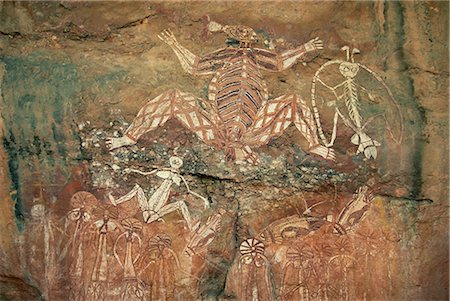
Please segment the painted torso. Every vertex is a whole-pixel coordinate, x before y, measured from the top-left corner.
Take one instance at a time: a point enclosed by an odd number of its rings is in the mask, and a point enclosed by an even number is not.
[[[250,128],[254,121],[258,111],[268,99],[268,92],[266,84],[262,77],[255,59],[253,55],[252,49],[247,48],[245,49],[236,49],[232,52],[228,52],[223,61],[223,65],[215,74],[209,87],[209,100],[215,102],[218,112],[223,124],[227,138],[232,141],[238,141],[246,132]]]

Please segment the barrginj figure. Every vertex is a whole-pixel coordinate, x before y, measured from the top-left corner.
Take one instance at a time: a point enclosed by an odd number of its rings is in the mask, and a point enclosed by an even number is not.
[[[205,198],[191,190],[185,178],[180,173],[180,168],[183,164],[182,158],[174,157],[169,158],[170,168],[165,168],[160,170],[156,169],[150,172],[143,172],[138,170],[130,169],[126,170],[129,172],[135,172],[144,175],[150,175],[156,173],[156,175],[164,180],[148,200],[142,188],[137,183],[135,186],[129,193],[116,200],[109,194],[110,200],[115,206],[119,204],[130,200],[135,197],[136,197],[140,207],[143,212],[143,218],[145,222],[149,224],[157,220],[161,220],[163,216],[179,209],[190,230],[192,227],[192,223],[189,211],[184,201],[179,201],[172,203],[168,203],[172,184],[174,184],[178,186],[183,182],[188,192],[193,195],[203,200],[205,208],[209,206],[209,201]]]
[[[106,141],[111,150],[124,146],[136,144],[141,136],[165,124],[167,120],[175,118],[205,143],[218,149],[224,149],[228,161],[248,161],[256,164],[258,159],[251,149],[267,144],[271,138],[281,135],[292,122],[309,143],[309,151],[328,159],[334,159],[334,151],[330,148],[320,145],[313,116],[305,101],[298,94],[288,94],[269,100],[268,90],[260,70],[278,72],[288,69],[296,63],[309,61],[317,55],[317,51],[324,48],[322,41],[316,38],[297,48],[280,53],[252,47],[256,39],[256,34],[253,29],[245,26],[223,26],[215,22],[209,22],[208,29],[213,32],[223,31],[235,42],[239,43],[239,47],[226,47],[201,57],[196,56],[178,42],[170,30],[160,33],[159,38],[170,46],[179,60],[184,71],[192,75],[199,76],[214,75],[209,86],[208,101],[201,102],[209,109],[204,109],[199,104],[200,99],[193,95],[174,89],[165,92],[151,100],[141,109],[123,136],[118,138],[110,138]]]

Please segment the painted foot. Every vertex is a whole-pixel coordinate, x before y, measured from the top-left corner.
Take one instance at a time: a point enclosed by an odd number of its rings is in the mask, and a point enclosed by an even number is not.
[[[115,206],[117,206],[116,200],[114,196],[113,197],[111,192],[109,192],[107,196],[110,202]]]
[[[334,150],[331,148],[326,147],[321,145],[317,145],[309,149],[310,152],[318,155],[328,160],[334,161],[336,159]]]
[[[117,138],[113,137],[107,138],[106,143],[107,146],[109,150],[113,150],[121,147],[130,145],[134,145],[136,142],[127,136],[124,136],[122,137]]]
[[[361,133],[355,133],[351,138],[351,142],[356,145],[358,145],[358,149],[356,153],[356,154],[363,153],[367,159],[371,158],[376,159],[377,157],[377,147],[381,146],[381,145],[378,141],[374,140],[368,136],[368,135],[363,132],[359,132]]]

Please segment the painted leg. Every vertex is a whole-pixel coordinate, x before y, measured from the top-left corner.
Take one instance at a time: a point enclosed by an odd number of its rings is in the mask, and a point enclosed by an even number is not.
[[[110,193],[109,198],[109,199],[114,206],[116,206],[119,204],[130,200],[136,196],[141,209],[145,208],[147,209],[148,204],[147,199],[143,190],[137,183],[130,192],[116,200]]]
[[[309,143],[309,151],[322,157],[329,160],[335,160],[335,154],[333,149],[324,146],[319,143],[319,138],[317,134],[317,130],[313,115],[310,109],[306,103],[301,97],[296,95],[295,97],[296,103],[296,110],[295,119],[294,123],[297,128],[303,135]]]
[[[365,157],[369,159],[372,158],[376,159],[377,157],[377,147],[382,145],[378,142],[379,141],[374,140],[365,133],[361,131],[360,131],[356,133],[351,137],[351,142],[356,145],[358,145],[358,148],[356,154],[363,153],[364,153]]]
[[[110,150],[124,146],[135,144],[141,136],[165,124],[167,120],[174,118],[178,119],[185,127],[194,133],[205,143],[211,145],[220,145],[220,135],[217,129],[218,117],[214,112],[211,113],[203,109],[197,104],[195,95],[178,91],[173,89],[165,92],[148,102],[139,112],[127,130],[124,137],[116,138],[108,138],[107,143]]]
[[[267,144],[271,139],[280,135],[286,130],[291,123],[294,123],[297,128],[307,140],[310,147],[309,151],[319,155],[327,159],[334,160],[335,156],[333,150],[319,144],[319,140],[317,135],[317,131],[311,111],[304,101],[298,95],[285,95],[268,101],[259,111],[253,127],[246,137],[246,142],[252,146],[261,146]]]
[[[157,188],[148,201],[146,201],[146,206],[141,205],[141,209],[143,210],[143,218],[145,222],[149,224],[155,221],[160,220],[161,216],[159,213],[161,209],[167,202],[169,198],[170,190],[172,183],[173,183],[171,179],[165,179],[161,185]]]

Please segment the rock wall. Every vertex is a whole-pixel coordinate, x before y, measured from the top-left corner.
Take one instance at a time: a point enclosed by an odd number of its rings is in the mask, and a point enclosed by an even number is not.
[[[442,2],[83,2],[0,2],[0,184],[1,207],[0,232],[0,300],[284,300],[448,300],[448,3]]]

